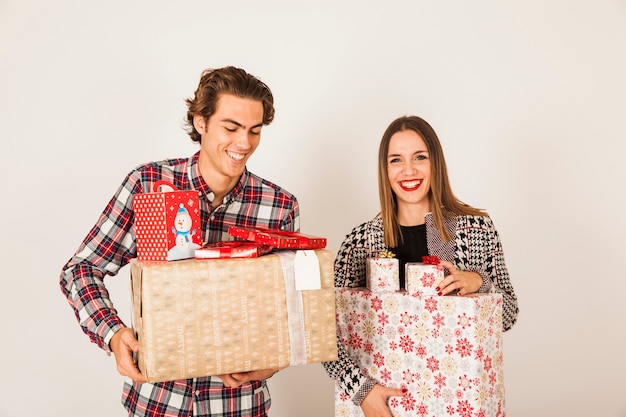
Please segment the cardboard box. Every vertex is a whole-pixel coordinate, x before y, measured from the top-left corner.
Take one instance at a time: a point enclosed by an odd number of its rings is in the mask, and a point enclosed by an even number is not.
[[[134,261],[131,267],[131,280],[133,307],[133,325],[140,344],[137,365],[149,382],[155,382],[262,369],[278,368],[337,359],[333,270],[333,253],[319,249],[316,253],[319,263],[322,290],[295,291],[293,271],[294,251],[282,251],[254,258],[202,260],[185,260],[163,263],[145,263]]]
[[[348,353],[363,371],[384,386],[398,388],[405,387],[409,390],[405,397],[391,397],[388,401],[393,417],[416,416],[504,416],[504,391],[502,341],[502,295],[489,293],[463,297],[447,296],[415,297],[406,292],[388,293],[373,293],[365,289],[338,289],[336,293],[338,334]],[[362,417],[362,411],[335,385],[335,417]]]

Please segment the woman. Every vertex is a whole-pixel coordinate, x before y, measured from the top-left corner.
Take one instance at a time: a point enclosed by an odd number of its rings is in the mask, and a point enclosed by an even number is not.
[[[456,198],[451,189],[441,144],[433,128],[424,120],[416,116],[405,116],[397,119],[390,124],[382,137],[379,149],[378,177],[381,212],[373,219],[356,227],[344,240],[335,260],[335,287],[365,287],[366,259],[384,251],[392,251],[400,261],[401,287],[405,262],[420,262],[425,255],[437,256],[448,273],[437,289],[439,296],[454,293],[460,296],[481,292],[497,292],[503,295],[503,329],[508,331],[516,321],[518,310],[517,300],[506,268],[499,236],[486,212],[469,206]],[[362,372],[348,355],[342,344],[338,341],[339,355],[338,361],[323,363],[326,370],[348,397],[363,410],[364,417],[392,416],[386,402],[390,396],[403,396],[403,390],[384,387]]]

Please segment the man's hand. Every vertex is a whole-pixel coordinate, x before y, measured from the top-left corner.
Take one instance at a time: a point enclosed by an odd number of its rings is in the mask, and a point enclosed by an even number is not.
[[[365,417],[393,417],[387,403],[388,398],[392,396],[404,396],[406,392],[406,388],[402,389],[398,389],[383,387],[382,385],[376,384],[369,392],[362,401],[360,406]]]
[[[223,381],[225,386],[231,388],[235,388],[239,387],[245,383],[250,381],[257,380],[263,380],[268,379],[276,373],[280,369],[269,369],[265,370],[258,370],[246,372],[227,374],[217,376]]]
[[[117,365],[117,371],[122,375],[130,378],[137,383],[144,383],[148,381],[145,378],[141,373],[136,366],[133,357],[133,353],[139,352],[139,344],[131,328],[123,328],[114,334],[110,342],[110,347],[114,354]]]

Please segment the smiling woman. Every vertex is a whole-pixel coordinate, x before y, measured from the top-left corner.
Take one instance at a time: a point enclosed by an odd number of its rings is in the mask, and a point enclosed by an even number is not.
[[[436,256],[449,273],[437,286],[438,296],[449,294],[459,296],[490,292],[500,294],[503,300],[502,327],[507,331],[516,321],[518,309],[517,301],[505,264],[499,235],[487,214],[462,202],[455,197],[451,189],[441,145],[433,128],[424,120],[416,116],[406,116],[394,120],[385,131],[379,145],[378,178],[381,212],[373,219],[354,228],[342,243],[335,262],[335,287],[364,287],[366,283],[366,260],[384,252],[394,252],[400,262],[400,287],[404,287],[404,265],[410,262],[420,262],[424,256]],[[339,360],[323,364],[329,376],[335,380],[343,395],[359,406],[366,417],[391,415],[388,405],[388,397],[413,395],[405,389],[385,387],[359,366],[363,358],[351,356],[338,336]],[[418,317],[420,311],[410,311]],[[396,311],[388,311],[390,317]]]

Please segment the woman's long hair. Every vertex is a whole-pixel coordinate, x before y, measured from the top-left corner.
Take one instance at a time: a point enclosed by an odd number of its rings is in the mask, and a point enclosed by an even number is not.
[[[434,223],[443,241],[449,241],[452,237],[445,226],[445,219],[459,215],[488,215],[484,211],[467,205],[454,196],[449,181],[446,164],[441,145],[434,129],[424,120],[417,116],[403,116],[393,121],[387,128],[382,137],[379,148],[378,169],[379,194],[384,232],[384,242],[389,247],[397,247],[402,238],[397,216],[397,198],[391,187],[387,171],[389,144],[391,138],[395,133],[408,130],[414,131],[421,136],[426,144],[430,157],[431,168],[430,209]]]

